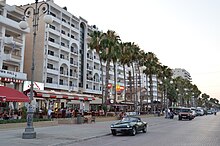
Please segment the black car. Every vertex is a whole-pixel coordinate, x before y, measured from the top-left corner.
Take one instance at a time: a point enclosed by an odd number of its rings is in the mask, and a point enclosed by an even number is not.
[[[141,132],[145,133],[147,132],[147,128],[148,124],[146,122],[142,121],[140,117],[123,117],[125,118],[121,118],[123,119],[119,121],[114,124],[111,124],[111,129],[112,135],[116,136],[118,132],[119,133],[128,134],[134,136],[139,131],[143,131]]]

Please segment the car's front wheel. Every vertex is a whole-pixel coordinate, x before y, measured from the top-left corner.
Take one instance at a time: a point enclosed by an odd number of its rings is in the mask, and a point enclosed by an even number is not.
[[[136,135],[136,131],[137,132],[135,127],[133,127],[131,131],[131,135],[134,136]]]
[[[116,130],[112,130],[112,135],[115,136],[117,135],[117,131]]]

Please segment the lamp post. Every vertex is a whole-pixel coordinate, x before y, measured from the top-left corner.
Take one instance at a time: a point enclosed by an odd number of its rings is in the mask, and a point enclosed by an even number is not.
[[[31,103],[30,101],[27,111],[27,128],[26,126],[24,133],[23,131],[22,138],[25,139],[31,139],[36,138],[36,132],[34,131],[33,122],[33,116],[34,110],[32,105],[33,95],[33,89],[34,83],[33,85],[34,78],[35,60],[35,56],[36,38],[38,26],[38,21],[41,14],[45,14],[47,11],[47,13],[44,17],[44,21],[49,24],[53,22],[52,16],[49,15],[49,4],[43,1],[38,6],[38,0],[35,0],[35,2],[34,6],[28,6],[24,11],[24,20],[19,23],[19,27],[22,29],[27,29],[28,27],[28,25],[26,21],[25,20],[31,16],[29,15],[32,15],[33,30],[33,42],[32,55],[31,74],[31,81],[30,96]],[[31,10],[32,10],[33,14],[31,14]],[[42,10],[42,13],[40,13],[40,10]]]

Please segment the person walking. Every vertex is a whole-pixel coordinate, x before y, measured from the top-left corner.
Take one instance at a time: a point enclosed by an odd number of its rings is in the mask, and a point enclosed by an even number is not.
[[[51,119],[52,115],[51,117],[52,113],[52,109],[50,107],[48,110],[48,119]]]

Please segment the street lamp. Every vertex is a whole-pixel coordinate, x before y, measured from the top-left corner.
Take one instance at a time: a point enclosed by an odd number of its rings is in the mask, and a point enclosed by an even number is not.
[[[39,4],[41,5],[38,5],[38,0],[35,0],[35,4],[33,8],[33,6],[28,6],[24,11],[24,20],[19,23],[19,27],[22,29],[26,29],[28,28],[28,24],[25,20],[31,16],[29,15],[32,15],[33,30],[33,40],[32,57],[31,76],[31,83],[30,94],[30,98],[31,102],[29,104],[27,111],[27,128],[26,126],[24,133],[23,131],[22,138],[25,139],[31,139],[36,138],[36,132],[34,131],[33,122],[33,116],[34,110],[32,106],[33,94],[33,85],[34,77],[35,59],[35,53],[37,29],[38,29],[38,23],[39,17],[43,14],[47,13],[44,17],[44,21],[49,24],[51,24],[53,21],[52,16],[49,15],[49,4],[45,2],[44,1]],[[40,9],[42,8],[42,13],[40,13]],[[33,14],[31,14],[31,9],[32,9]]]

